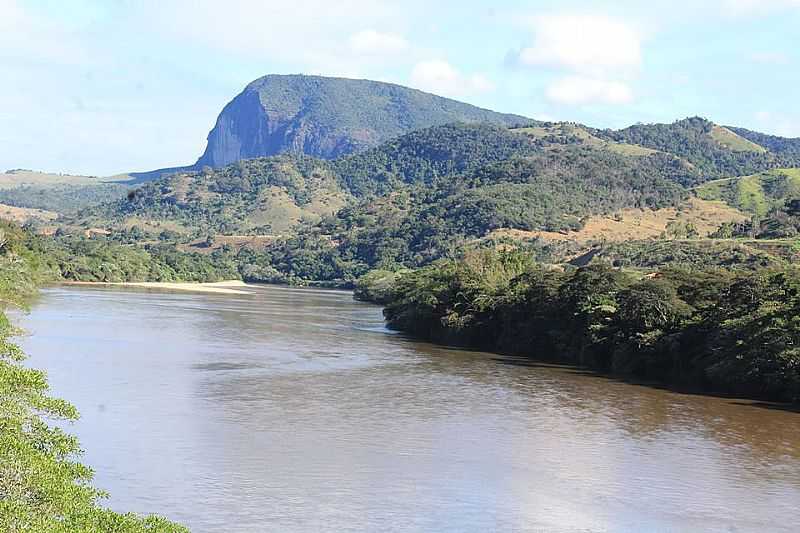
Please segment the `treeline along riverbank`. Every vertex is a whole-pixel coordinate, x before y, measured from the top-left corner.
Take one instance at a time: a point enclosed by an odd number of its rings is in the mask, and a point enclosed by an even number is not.
[[[520,252],[484,252],[469,253],[461,260],[444,260],[420,269],[399,274],[374,272],[357,284],[356,296],[386,304],[384,314],[390,327],[434,341],[548,361],[580,365],[603,372],[673,385],[689,385],[707,391],[785,402],[800,402],[800,269],[790,267],[744,272],[721,269],[667,269],[647,273],[617,269],[602,264],[567,270],[537,264]]]

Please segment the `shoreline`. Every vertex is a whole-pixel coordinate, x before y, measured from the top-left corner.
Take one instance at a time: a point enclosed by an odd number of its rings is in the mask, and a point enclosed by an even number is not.
[[[222,294],[229,294],[246,295],[252,293],[239,289],[249,286],[241,280],[228,280],[217,282],[98,282],[76,281],[64,281],[59,283],[60,285],[85,286],[130,287],[152,289]]]

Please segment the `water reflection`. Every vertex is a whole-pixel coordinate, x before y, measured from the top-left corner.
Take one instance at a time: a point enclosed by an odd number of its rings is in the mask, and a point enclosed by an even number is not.
[[[55,392],[76,402],[85,417],[74,427],[115,509],[160,512],[191,525],[195,531],[352,531],[375,530],[426,531],[635,531],[648,530],[791,531],[800,501],[800,414],[743,405],[733,400],[673,393],[544,365],[504,365],[491,355],[430,346],[384,330],[379,308],[352,301],[348,292],[256,287],[247,297],[54,287],[22,322],[33,334],[24,340],[35,365],[48,369]]]

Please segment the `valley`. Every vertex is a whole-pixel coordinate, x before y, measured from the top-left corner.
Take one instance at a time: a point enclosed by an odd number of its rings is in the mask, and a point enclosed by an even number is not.
[[[695,117],[668,124],[641,124],[613,132],[573,123],[520,122],[521,118],[486,114],[443,101],[426,99],[415,112],[425,116],[429,102],[496,120],[460,122],[429,126],[378,142],[350,146],[341,154],[315,152],[325,141],[303,152],[294,143],[274,148],[278,153],[211,166],[187,167],[171,173],[147,173],[105,180],[21,172],[6,175],[7,188],[0,191],[24,207],[9,208],[26,226],[25,245],[40,254],[52,278],[79,282],[126,283],[216,282],[221,280],[356,289],[357,297],[386,304],[389,325],[435,340],[531,357],[530,346],[544,346],[555,360],[622,375],[788,402],[800,399],[794,354],[782,333],[767,364],[755,357],[756,370],[734,365],[723,372],[702,358],[706,352],[727,354],[718,365],[729,365],[736,352],[725,346],[710,346],[689,363],[621,363],[616,358],[661,342],[694,336],[700,323],[713,330],[716,315],[707,315],[706,305],[723,298],[752,275],[763,281],[755,290],[766,307],[746,311],[731,335],[753,335],[764,326],[743,319],[762,315],[783,294],[791,301],[800,244],[800,141],[762,136]],[[596,284],[586,302],[565,311],[551,299],[533,300],[554,315],[578,316],[597,299],[607,301],[587,319],[556,335],[584,340],[577,346],[535,333],[543,324],[518,324],[516,305],[534,305],[517,291],[569,291],[571,280],[586,275]],[[313,100],[308,116],[321,112],[316,99],[342,89],[342,80],[267,77],[247,87],[243,96],[258,88],[259,102],[283,102],[280,113],[297,113],[298,102]],[[621,316],[630,294],[653,290],[651,300],[675,315],[631,327]],[[380,100],[389,88],[369,82],[348,81],[346,85]],[[351,125],[351,105],[332,108],[324,120]],[[369,120],[378,129],[395,113],[377,108]],[[709,295],[681,280],[693,275],[710,282]],[[240,104],[235,102],[221,113],[217,129]],[[782,374],[778,386],[766,367]],[[680,359],[670,351],[650,356]],[[598,335],[601,325],[612,333]],[[650,288],[648,279],[663,280]],[[405,98],[411,93],[390,89]]]
[[[795,532],[800,498],[800,113],[793,87],[800,85],[800,0],[712,0],[697,2],[524,1],[461,2],[276,0],[139,2],[0,0],[0,259],[0,533],[378,533],[486,533]]]

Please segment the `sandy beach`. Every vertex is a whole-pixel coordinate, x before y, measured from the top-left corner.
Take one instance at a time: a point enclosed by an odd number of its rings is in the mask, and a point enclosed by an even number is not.
[[[115,286],[147,288],[155,289],[185,291],[224,294],[250,294],[249,292],[240,289],[248,286],[240,280],[230,280],[226,281],[208,283],[190,282],[92,282],[72,281],[62,282],[67,285]]]

